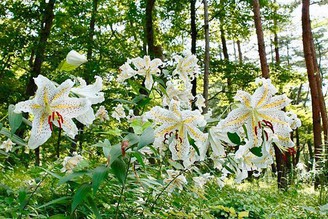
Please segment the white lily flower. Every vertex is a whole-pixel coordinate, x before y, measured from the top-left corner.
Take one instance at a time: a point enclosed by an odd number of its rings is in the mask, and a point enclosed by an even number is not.
[[[233,110],[228,114],[227,118],[223,120],[222,127],[224,130],[235,132],[245,124],[248,136],[248,139],[254,143],[254,146],[260,146],[262,142],[262,133],[261,131],[263,127],[268,127],[281,139],[280,143],[283,145],[288,146],[292,143],[289,137],[289,133],[291,130],[289,123],[289,119],[285,112],[281,110],[291,102],[286,95],[279,95],[275,96],[276,90],[269,79],[261,79],[262,86],[256,89],[253,95],[243,91],[238,91],[235,97],[236,100],[240,101],[239,107]],[[268,138],[267,133],[264,132],[266,138]]]
[[[145,87],[149,90],[151,89],[154,81],[152,75],[159,75],[161,71],[160,72],[159,65],[160,67],[163,63],[161,60],[161,59],[156,58],[152,60],[151,60],[149,56],[144,56],[144,58],[143,59],[139,57],[132,59],[132,62],[137,69],[136,73],[140,75],[145,77]]]
[[[119,122],[120,120],[121,119],[126,118],[126,116],[124,108],[122,104],[118,104],[114,109],[114,111],[112,113],[112,117],[118,120]]]
[[[144,56],[144,58],[137,57],[129,60],[124,64],[120,67],[120,73],[117,80],[121,82],[138,74],[145,77],[145,87],[149,90],[151,89],[154,81],[152,75],[159,75],[161,71],[158,67],[164,63],[159,59],[157,58],[151,60],[149,56]],[[132,64],[133,66],[130,65]]]
[[[65,157],[62,166],[63,164],[63,169],[62,167],[61,172],[63,172],[72,173],[73,169],[83,160],[83,157],[80,155],[76,153],[78,152],[73,152],[73,156],[72,157],[70,156]]]
[[[193,177],[193,181],[194,181],[196,186],[201,189],[203,189],[205,184],[209,181],[213,179],[214,177],[215,176],[211,176],[210,173],[206,173],[198,177]]]
[[[102,102],[105,100],[103,91],[101,93],[103,82],[102,78],[98,76],[95,76],[96,81],[93,84],[87,85],[84,79],[78,77],[78,80],[80,84],[80,86],[71,88],[71,91],[79,96],[79,97],[86,98],[92,103],[90,104],[97,104]]]
[[[168,106],[173,98],[180,101],[180,106],[185,109],[191,109],[191,102],[194,98],[191,91],[192,87],[191,84],[186,84],[181,80],[173,79],[166,82],[166,94],[168,94],[163,97],[163,106]]]
[[[57,87],[50,80],[40,74],[34,81],[38,88],[33,99],[17,103],[15,107],[15,113],[28,112],[34,115],[32,126],[31,135],[27,145],[32,149],[34,149],[46,142],[50,138],[53,126],[53,124],[58,127],[63,129],[69,137],[74,138],[78,131],[78,130],[72,119],[84,114],[89,110],[91,105],[90,101],[85,98],[72,98],[68,96],[74,84],[71,80],[68,79]]]
[[[196,56],[190,53],[188,53],[184,56],[186,57],[179,56],[175,56],[175,59],[178,63],[176,68],[173,72],[173,75],[178,75],[186,84],[190,84],[193,79],[200,73],[199,67],[197,63],[198,60]]]
[[[137,71],[132,68],[130,64],[131,64],[131,60],[129,58],[126,63],[125,63],[119,68],[120,72],[117,78],[118,83],[119,82],[123,82],[123,81],[132,77],[136,75],[137,73]]]
[[[67,54],[66,59],[66,61],[67,63],[76,67],[78,67],[84,63],[87,62],[87,57],[86,59],[85,55],[80,54],[74,50],[72,50]]]
[[[197,142],[206,142],[207,138],[207,135],[200,131],[198,127],[202,127],[206,125],[206,122],[203,116],[198,110],[193,111],[187,110],[180,111],[180,105],[179,101],[172,100],[169,107],[169,110],[156,106],[146,113],[145,117],[153,120],[157,123],[162,123],[159,127],[155,129],[155,142],[159,141],[164,143],[169,144],[169,148],[172,154],[172,160],[188,160],[191,145],[189,143],[188,135]]]
[[[8,139],[8,140],[2,142],[1,146],[0,144],[0,149],[4,149],[6,153],[7,153],[13,149],[11,148],[15,145],[17,145],[10,140],[12,139]]]
[[[170,183],[171,184],[167,187],[167,191],[170,193],[176,188],[181,191],[182,189],[183,191],[183,186],[188,183],[184,175],[183,174],[179,175],[180,173],[179,171],[171,170],[167,170],[168,178],[164,179],[164,183],[166,184]]]
[[[196,99],[195,104],[200,111],[201,112],[203,112],[203,108],[206,106],[205,103],[205,97],[204,99],[203,95],[199,94],[197,94],[195,98]]]
[[[108,112],[104,106],[100,106],[95,115],[96,117],[100,119],[101,122],[103,122],[110,119],[109,118]]]
[[[98,76],[95,76],[96,80],[94,84],[87,85],[84,79],[80,78],[78,78],[78,80],[80,84],[80,86],[72,88],[71,91],[80,97],[88,99],[91,103],[93,106],[93,104],[97,104],[102,102],[105,100],[103,91],[101,93],[102,87],[102,78]],[[94,111],[93,110],[91,106],[88,111],[84,114],[80,116],[79,115],[76,119],[83,124],[88,126],[92,124],[95,119]]]

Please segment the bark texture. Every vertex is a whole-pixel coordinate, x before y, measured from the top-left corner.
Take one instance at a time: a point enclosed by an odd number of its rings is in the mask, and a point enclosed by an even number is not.
[[[267,78],[269,78],[269,70],[267,62],[266,55],[264,39],[263,33],[261,20],[260,13],[260,5],[259,0],[253,0],[252,3],[253,3],[253,7],[254,19],[257,37],[258,43],[258,48],[260,59],[261,65],[262,77]]]

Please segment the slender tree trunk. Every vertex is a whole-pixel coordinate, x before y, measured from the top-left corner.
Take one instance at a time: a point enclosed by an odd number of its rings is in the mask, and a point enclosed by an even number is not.
[[[260,13],[260,7],[259,0],[252,0],[253,4],[254,19],[256,31],[258,42],[258,49],[260,58],[262,74],[262,77],[267,78],[269,78],[269,70],[266,57],[265,46],[263,33],[261,20]]]
[[[196,44],[197,36],[196,19],[196,0],[190,0],[190,6],[191,6],[190,10],[191,14],[190,13],[191,19],[191,53],[196,55]],[[193,96],[196,96],[197,92],[197,79],[195,78],[192,82],[192,91],[191,91]],[[195,108],[195,106],[192,107]]]
[[[94,40],[96,20],[98,9],[98,1],[100,0],[93,0],[92,5],[91,19],[90,20],[88,34],[87,54],[87,58],[88,62],[86,64],[86,68],[84,72],[83,78],[86,82],[87,84],[91,83],[94,76],[92,73],[94,71],[92,71],[95,66],[92,60],[93,58],[93,54],[94,44],[95,46]],[[76,136],[75,137],[74,141],[71,145],[70,152],[71,154],[76,151],[77,151],[77,144],[79,144],[79,149],[81,152],[83,148],[82,144],[83,140],[84,125],[81,123],[77,123],[77,127],[79,131],[78,135]]]
[[[302,27],[303,47],[308,76],[309,83],[311,95],[312,109],[313,128],[314,142],[314,157],[316,165],[321,161],[320,157],[322,150],[321,127],[320,99],[318,85],[316,77],[317,71],[315,62],[315,56],[314,52],[312,34],[311,29],[309,9],[310,4],[310,0],[302,0]],[[318,180],[315,185],[318,186]]]
[[[26,95],[29,96],[33,96],[37,88],[33,78],[38,76],[41,72],[41,67],[44,60],[44,55],[46,48],[47,40],[48,40],[53,22],[54,16],[54,10],[55,0],[49,0],[48,4],[44,2],[45,7],[43,11],[41,24],[40,27],[40,37],[36,49],[35,57],[32,65],[32,69],[29,77],[28,82],[26,89]],[[40,149],[39,147],[35,149],[35,157],[36,155],[35,165],[38,166],[40,165]]]
[[[203,110],[203,112],[204,114],[208,112],[208,97],[209,79],[209,67],[210,61],[209,48],[210,50],[209,43],[209,31],[208,12],[208,7],[207,0],[203,0],[204,6],[204,20],[205,38],[205,50],[204,69],[204,81],[203,94],[205,101],[205,106]]]
[[[220,35],[222,47],[223,55],[225,61],[228,62],[229,60],[229,56],[228,51],[225,34],[224,28],[223,24],[224,22],[221,16],[220,19]],[[228,71],[227,73],[226,71],[227,79],[227,87],[228,93],[227,91],[227,96],[229,103],[231,103],[233,102],[232,87],[232,79],[230,73],[230,71]]]
[[[279,45],[278,36],[276,32],[274,34],[274,43],[275,57],[276,65],[280,65],[280,58],[279,49]]]
[[[276,65],[278,66],[280,65],[280,61],[279,46],[278,33],[277,35],[278,26],[276,17],[277,13],[277,9],[275,6],[274,13],[275,17],[273,18],[274,26],[274,43],[275,57]],[[276,3],[276,0],[274,0],[274,3]]]
[[[239,61],[240,66],[243,62],[243,58],[242,53],[240,40],[238,39],[236,43],[237,43],[237,47],[239,60]]]
[[[93,79],[94,75],[91,75],[93,66],[94,66],[92,61],[93,55],[94,41],[95,29],[96,19],[98,8],[98,1],[100,0],[93,0],[91,18],[89,25],[88,43],[87,52],[87,57],[88,61],[86,64],[86,71],[84,77],[87,83],[91,83],[92,79]]]
[[[155,54],[154,49],[154,40],[153,21],[153,11],[155,3],[156,0],[146,0],[146,36],[148,48],[148,53],[151,58],[154,58]]]

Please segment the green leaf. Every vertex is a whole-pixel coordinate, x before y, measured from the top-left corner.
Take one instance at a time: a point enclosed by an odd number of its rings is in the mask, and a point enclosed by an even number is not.
[[[101,219],[101,216],[97,207],[92,197],[89,196],[87,199],[89,205],[93,213],[96,217],[96,219]]]
[[[106,158],[107,156],[108,158],[109,153],[110,155],[110,150],[111,144],[108,139],[105,139],[103,148],[103,152]]]
[[[250,149],[249,150],[255,155],[259,157],[262,157],[263,156],[262,151],[262,147],[260,146],[258,147],[254,147]]]
[[[66,60],[63,60],[58,67],[58,70],[61,71],[71,71],[77,68],[78,66],[71,65],[66,62]]]
[[[104,156],[107,158],[110,154],[111,143],[110,143],[108,139],[105,139],[104,142],[98,142],[98,143],[91,146],[95,147],[102,147],[103,149]]]
[[[145,167],[145,165],[142,158],[142,154],[141,153],[137,151],[133,151],[132,153],[131,151],[131,155],[136,158],[139,163],[140,164],[141,164],[144,169]]]
[[[66,183],[67,181],[71,181],[73,179],[77,177],[79,177],[87,173],[86,171],[82,171],[80,172],[74,172],[68,175],[66,175],[63,177],[61,177],[58,183],[58,185],[60,185]]]
[[[228,133],[228,137],[231,142],[237,145],[240,145],[241,144],[241,140],[237,133],[232,133],[228,132],[227,135]]]
[[[176,169],[181,170],[185,169],[184,168],[183,165],[182,165],[176,161],[169,159],[168,161],[171,165],[172,166]]]
[[[44,170],[46,172],[56,178],[59,179],[61,178],[61,176],[48,170],[44,168],[40,167],[40,169]]]
[[[80,205],[89,194],[91,190],[91,185],[89,184],[83,184],[76,192],[73,197],[71,208],[71,215],[74,212],[78,205]]]
[[[14,134],[12,135],[10,131],[8,129],[4,128],[3,128],[0,130],[0,134],[2,134],[9,138],[15,143],[19,145],[27,147],[28,145],[25,143],[23,139],[22,139],[18,136]]]
[[[23,123],[24,123],[29,126],[31,127],[32,125],[31,121],[30,121],[27,119],[23,117],[22,119]]]
[[[22,117],[23,119],[22,113],[17,114],[17,113],[14,112],[15,106],[13,105],[9,105],[8,110],[8,115],[9,123],[11,130],[11,134],[14,134],[16,131],[20,126],[22,122]]]
[[[129,134],[125,136],[123,140],[127,140],[129,142],[129,146],[131,146],[139,142],[139,136],[138,136],[133,133],[129,133]]]
[[[2,129],[3,125],[4,124],[0,123],[0,131]]]
[[[104,166],[99,166],[93,170],[92,183],[93,190],[93,194],[97,194],[96,193],[100,185],[108,175],[108,168]]]
[[[58,214],[56,215],[50,216],[49,219],[68,219],[71,217],[66,216],[63,214]]]
[[[18,201],[20,204],[20,209],[23,210],[23,209],[26,205],[27,201],[26,198],[27,194],[25,189],[21,189],[19,192],[18,197]]]
[[[153,143],[155,138],[154,135],[154,129],[152,127],[148,127],[142,134],[140,137],[138,145],[138,149],[140,149],[149,144]]]
[[[63,204],[61,203],[66,203],[68,198],[69,199],[72,197],[68,196],[63,196],[65,197],[61,197],[51,201],[36,208],[36,209],[40,209],[48,206],[51,205],[58,203]]]
[[[195,150],[198,156],[200,156],[200,152],[199,149],[195,143],[195,140],[188,135],[188,139],[190,143],[190,144]]]
[[[110,148],[109,159],[110,157],[109,165],[110,165],[118,158],[122,155],[121,144],[117,144],[113,146]]]
[[[124,184],[126,172],[127,171],[125,162],[121,159],[116,159],[111,165],[112,170],[114,174],[118,180],[121,184]]]

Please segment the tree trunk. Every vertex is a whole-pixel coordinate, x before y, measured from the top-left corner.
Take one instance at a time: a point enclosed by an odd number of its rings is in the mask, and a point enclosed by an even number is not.
[[[55,0],[49,0],[49,2],[47,3],[42,3],[46,5],[43,11],[42,19],[40,27],[40,36],[38,44],[36,48],[35,58],[32,65],[32,69],[29,77],[28,82],[26,89],[26,95],[29,96],[33,96],[37,88],[33,78],[38,76],[41,72],[41,67],[44,60],[44,55],[46,48],[47,41],[49,37],[54,17],[54,10]],[[40,165],[40,152],[39,154],[40,149],[38,148],[36,149],[35,150],[35,157],[36,155],[35,165],[38,166]],[[32,53],[34,53],[34,50],[32,50]]]
[[[146,3],[146,36],[148,48],[148,53],[151,58],[154,58],[154,40],[153,21],[153,11],[155,3],[155,0],[147,0]]]
[[[274,45],[275,55],[275,59],[276,65],[280,65],[280,58],[279,49],[279,45],[278,36],[276,32],[274,34]]]
[[[88,62],[86,64],[86,68],[84,72],[83,79],[86,81],[87,85],[91,83],[94,77],[92,73],[95,66],[92,61],[93,57],[93,49],[95,44],[94,41],[95,30],[96,18],[98,10],[98,1],[100,0],[93,0],[92,4],[92,8],[91,17],[89,25],[89,30],[87,48],[87,58]],[[79,142],[79,150],[82,151],[83,147],[82,148],[83,137],[84,125],[81,123],[77,123],[77,127],[79,131],[78,135],[75,136],[74,140],[71,144],[70,152],[72,155],[72,153],[77,151],[77,145]]]
[[[313,128],[314,142],[314,158],[316,164],[320,163],[320,157],[322,150],[321,127],[320,98],[318,90],[318,85],[316,77],[317,71],[315,61],[315,56],[314,52],[312,34],[311,29],[309,9],[310,1],[308,0],[302,0],[302,27],[303,47],[308,76],[309,83],[311,95],[312,109]],[[317,186],[317,181],[316,184]]]
[[[287,184],[286,171],[286,164],[287,157],[285,157],[286,159],[283,159],[283,152],[275,145],[274,144],[274,148],[276,160],[277,176],[278,188],[284,190],[287,188]]]
[[[190,0],[191,10],[190,9],[191,15],[190,13],[191,19],[191,53],[196,55],[196,44],[197,36],[196,19],[196,0]],[[192,91],[191,91],[193,96],[196,96],[197,92],[197,80],[195,77],[194,80],[192,82]],[[193,103],[193,108],[195,108],[194,104]]]
[[[257,37],[258,43],[258,48],[260,59],[261,65],[262,77],[267,78],[269,78],[269,70],[266,57],[265,46],[262,28],[262,26],[260,14],[260,7],[259,0],[253,0],[253,5],[254,19]]]
[[[280,65],[280,61],[279,46],[278,34],[277,33],[278,28],[276,16],[277,14],[277,9],[275,6],[274,13],[275,17],[273,18],[274,26],[274,43],[275,57],[276,65],[278,66]],[[276,0],[273,2],[276,3]]]
[[[241,44],[239,38],[237,41],[237,46],[239,61],[240,66],[243,62],[243,58],[241,48]]]
[[[223,23],[224,25],[223,17],[221,17],[225,15],[221,15],[220,18],[220,35],[222,47],[223,56],[225,61],[228,62],[229,60],[229,56],[228,51],[225,34],[224,27]],[[226,73],[227,77],[227,96],[229,103],[231,103],[233,102],[232,87],[232,80],[229,69]],[[224,4],[223,2],[222,4]]]
[[[204,69],[204,81],[203,94],[205,101],[205,106],[203,110],[203,112],[204,114],[208,112],[208,97],[209,79],[209,66],[210,62],[209,49],[210,49],[209,44],[209,31],[208,12],[208,7],[207,0],[203,0],[204,6],[204,20],[205,38],[205,50]]]
[[[87,58],[88,62],[86,64],[86,69],[84,77],[84,79],[87,83],[91,83],[91,82],[94,77],[94,75],[91,75],[93,66],[94,66],[92,61],[93,55],[94,40],[95,30],[96,19],[98,6],[98,0],[93,0],[91,18],[89,26],[88,42],[87,46]]]

